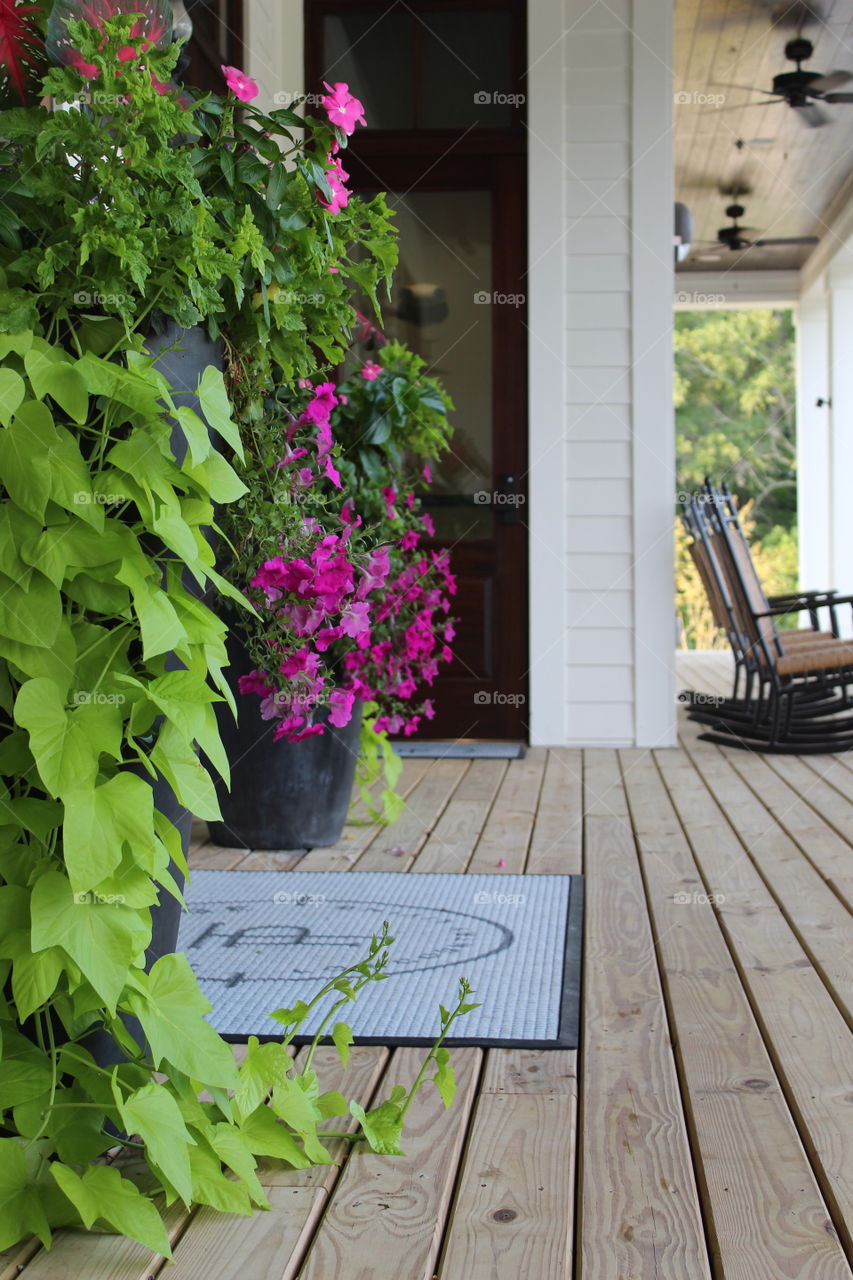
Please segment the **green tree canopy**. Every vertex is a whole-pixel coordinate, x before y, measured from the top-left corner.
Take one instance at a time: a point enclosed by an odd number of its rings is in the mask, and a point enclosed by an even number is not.
[[[679,489],[692,490],[700,486],[706,474],[729,485],[742,504],[752,498],[756,536],[763,537],[778,525],[789,531],[796,523],[794,326],[791,311],[760,309],[677,313],[675,328],[675,401]]]

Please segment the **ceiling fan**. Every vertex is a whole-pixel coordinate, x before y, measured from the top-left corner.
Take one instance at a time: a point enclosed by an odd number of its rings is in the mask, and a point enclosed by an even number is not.
[[[739,219],[746,213],[742,204],[734,203],[726,207],[725,213],[732,221],[730,225],[718,229],[716,241],[704,243],[694,247],[725,248],[732,252],[738,253],[750,249],[777,246],[810,245],[818,243],[818,237],[814,236],[750,239],[744,234],[755,229],[740,224]],[[712,260],[708,255],[698,255],[706,258]]]
[[[780,73],[773,78],[773,88],[769,90],[737,85],[719,86],[744,89],[765,95],[766,102],[743,104],[747,106],[762,106],[770,102],[786,102],[809,127],[819,127],[830,122],[830,117],[821,109],[820,104],[853,103],[853,92],[836,92],[840,87],[853,81],[853,72],[838,70],[825,74],[803,69],[801,64],[812,57],[814,50],[811,40],[799,36],[785,45],[785,57],[796,64],[796,71]]]

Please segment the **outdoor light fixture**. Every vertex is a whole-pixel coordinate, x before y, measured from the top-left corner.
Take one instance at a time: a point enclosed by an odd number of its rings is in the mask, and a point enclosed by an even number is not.
[[[686,205],[677,201],[674,206],[674,212],[675,220],[673,241],[674,245],[675,265],[685,260],[690,253],[693,231],[692,216]]]

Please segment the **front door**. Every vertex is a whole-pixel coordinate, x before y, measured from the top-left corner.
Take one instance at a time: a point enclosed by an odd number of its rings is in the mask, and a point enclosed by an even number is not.
[[[436,527],[436,545],[449,547],[459,588],[453,606],[458,619],[453,661],[431,691],[437,712],[422,737],[527,740],[527,547],[526,486],[525,167],[522,94],[513,92],[523,61],[523,6],[515,2],[456,5],[433,2],[389,9],[385,5],[308,0],[308,85],[315,93],[324,81],[345,81],[365,105],[369,125],[352,138],[344,161],[355,191],[386,191],[399,233],[400,259],[391,299],[383,306],[383,330],[420,353],[455,401],[453,448],[435,467],[435,480],[426,503]]]

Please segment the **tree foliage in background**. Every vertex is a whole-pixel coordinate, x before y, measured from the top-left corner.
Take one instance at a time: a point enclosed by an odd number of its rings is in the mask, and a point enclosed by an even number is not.
[[[676,315],[674,400],[676,411],[678,491],[691,492],[700,488],[707,474],[718,484],[726,483],[747,510],[747,525],[756,565],[768,594],[782,593],[798,586],[796,511],[796,447],[794,329],[791,311],[740,310],[736,311],[683,312]],[[681,645],[690,648],[725,647],[725,640],[714,626],[703,590],[687,550],[688,541],[678,520],[676,538],[677,607],[682,626]]]

